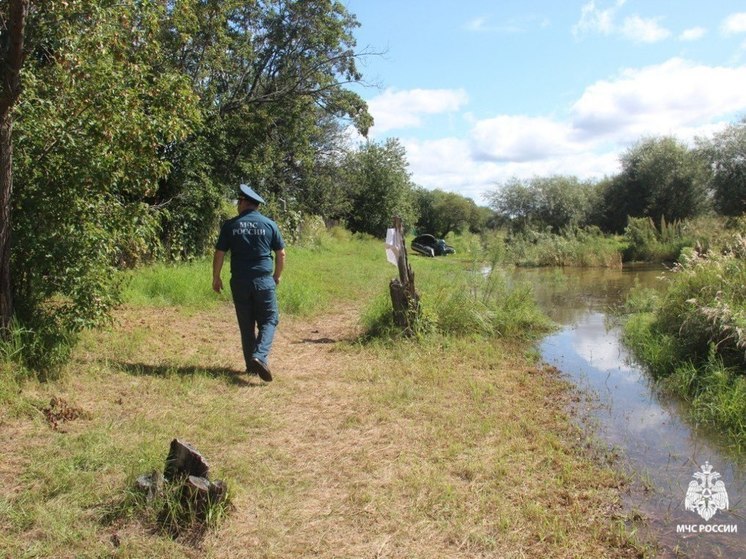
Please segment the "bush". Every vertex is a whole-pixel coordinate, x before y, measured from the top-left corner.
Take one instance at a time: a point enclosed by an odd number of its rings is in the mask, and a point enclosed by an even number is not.
[[[656,227],[651,218],[636,218],[630,217],[624,235],[627,246],[624,252],[624,261],[671,262],[678,260],[684,247],[693,247],[696,243],[695,238],[688,232],[684,222],[678,221],[668,223],[661,217],[660,228]]]
[[[743,288],[746,283],[746,239],[737,235],[731,249],[724,254],[710,253],[703,255],[692,253],[680,264],[675,267],[670,286],[657,312],[656,329],[676,336],[684,356],[700,362],[706,358],[712,345],[717,348],[717,352],[728,365],[746,366],[746,293]]]

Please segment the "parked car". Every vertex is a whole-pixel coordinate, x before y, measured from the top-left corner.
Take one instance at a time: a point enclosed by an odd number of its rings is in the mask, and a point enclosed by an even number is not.
[[[420,254],[430,257],[447,255],[448,254],[455,254],[455,249],[449,245],[442,239],[438,239],[430,234],[422,234],[413,239],[410,246],[412,250]]]

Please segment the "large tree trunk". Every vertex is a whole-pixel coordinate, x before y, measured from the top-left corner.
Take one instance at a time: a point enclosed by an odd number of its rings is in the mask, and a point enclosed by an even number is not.
[[[11,231],[11,206],[12,184],[12,143],[11,139],[12,127],[12,122],[9,114],[6,114],[0,123],[0,334],[6,333],[13,315],[13,304],[10,267]]]
[[[2,33],[7,34],[0,62],[0,336],[6,335],[13,315],[13,305],[10,262],[11,244],[11,202],[13,181],[12,170],[12,127],[11,110],[20,93],[20,72],[24,57],[23,49],[25,29],[30,0],[9,0],[8,21],[3,21],[4,27]]]

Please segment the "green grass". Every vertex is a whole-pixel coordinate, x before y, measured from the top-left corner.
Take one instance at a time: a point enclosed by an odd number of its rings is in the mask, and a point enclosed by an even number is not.
[[[508,287],[498,270],[482,275],[478,242],[465,242],[456,258],[411,258],[430,329],[417,338],[379,337],[362,344],[352,336],[356,326],[348,311],[369,307],[371,316],[386,316],[387,286],[397,269],[385,262],[382,241],[349,237],[337,232],[312,247],[291,248],[279,298],[294,306],[278,332],[272,360],[282,365],[272,385],[253,384],[235,370],[240,358],[234,317],[227,304],[209,291],[209,262],[195,262],[183,268],[143,269],[111,329],[86,333],[60,378],[48,381],[18,377],[0,392],[8,405],[0,408],[4,436],[0,459],[13,464],[13,478],[0,469],[0,556],[79,558],[121,557],[159,559],[234,556],[238,548],[249,557],[349,557],[395,554],[410,557],[498,556],[597,557],[619,558],[645,555],[645,548],[608,515],[620,507],[620,477],[608,464],[597,461],[566,411],[572,394],[563,380],[534,364],[529,340],[544,324],[527,289]],[[150,505],[132,493],[136,476],[162,469],[171,438],[193,442],[212,464],[211,479],[225,479],[231,493],[231,509],[216,510],[200,547],[163,529],[158,513],[174,499]],[[86,414],[51,429],[41,412],[53,397],[63,399]],[[314,342],[328,337],[343,341],[334,344]],[[171,519],[182,513],[174,506]]]
[[[212,291],[212,269],[211,260],[203,259],[185,263],[174,264],[158,263],[139,268],[125,273],[125,287],[122,295],[124,303],[136,306],[179,306],[197,309],[208,308],[220,302],[221,298]]]
[[[568,230],[560,234],[528,231],[520,235],[516,235],[508,239],[501,255],[503,260],[519,266],[530,267],[560,266],[567,267],[603,267],[612,268],[621,266],[621,245],[616,238],[603,235],[599,230],[593,228]]]
[[[735,237],[728,252],[703,255],[690,253],[669,277],[669,285],[663,297],[635,290],[630,301],[630,308],[637,311],[625,324],[625,339],[665,389],[690,402],[691,415],[695,421],[713,426],[727,433],[734,447],[746,448],[746,382],[743,375],[746,359],[746,296],[743,287],[746,283],[746,246],[742,237]]]
[[[410,257],[410,263],[415,273],[415,285],[421,299],[421,315],[415,329],[419,336],[437,335],[533,338],[551,327],[549,319],[540,311],[529,285],[510,285],[501,268],[489,265],[489,256],[476,236],[462,239],[461,250],[454,256],[428,258],[415,255]],[[392,318],[392,307],[388,289],[380,289],[367,306],[363,316],[363,323],[367,336],[380,338],[397,337],[398,333]]]
[[[396,270],[385,265],[383,241],[362,237],[353,237],[336,232],[321,236],[313,246],[291,246],[287,248],[286,266],[278,292],[279,311],[292,315],[309,316],[327,309],[338,301],[345,302],[366,296],[374,282],[382,281]],[[194,310],[205,309],[230,301],[230,263],[228,257],[221,272],[225,288],[221,296],[212,291],[212,259],[204,259],[184,264],[173,265],[160,263],[141,268],[127,273],[123,299],[126,304],[141,307],[177,306]]]

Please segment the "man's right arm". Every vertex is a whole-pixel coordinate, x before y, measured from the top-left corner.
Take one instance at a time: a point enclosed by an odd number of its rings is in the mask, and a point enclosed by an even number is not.
[[[212,287],[215,292],[220,293],[223,287],[221,277],[221,273],[224,261],[225,255],[225,251],[215,250],[212,269],[213,269],[213,276]]]
[[[275,282],[275,284],[279,284],[284,267],[285,263],[285,249],[283,248],[275,251],[275,262],[273,278]]]

